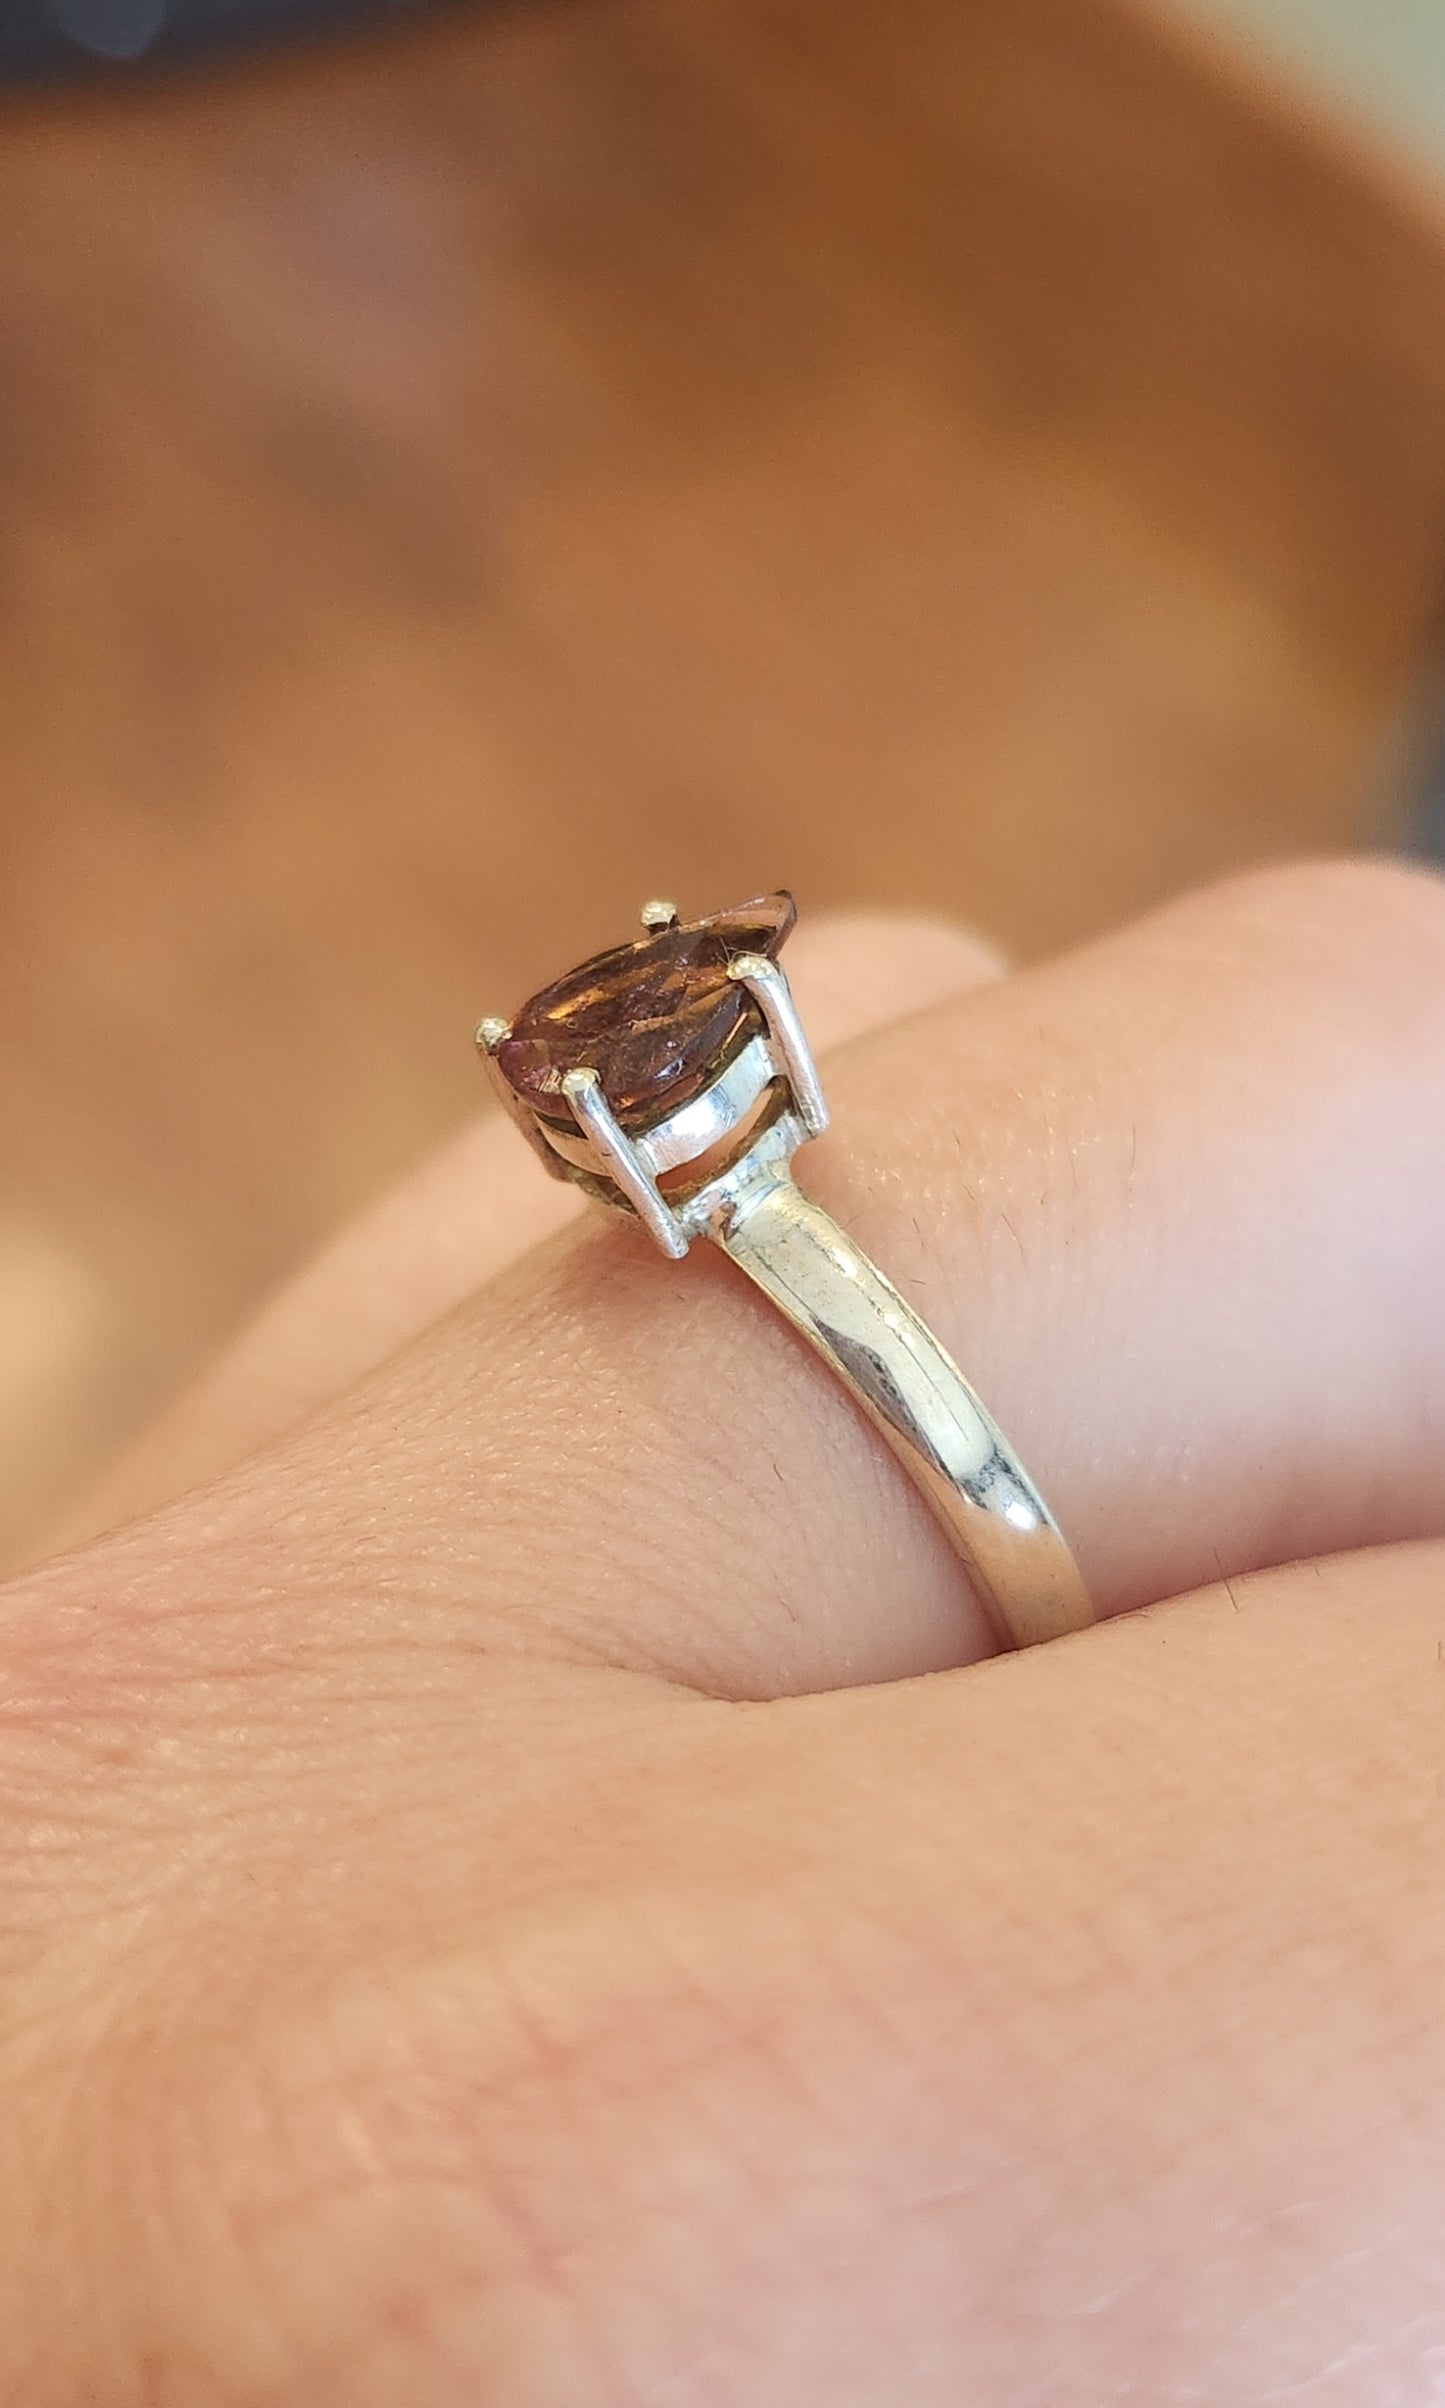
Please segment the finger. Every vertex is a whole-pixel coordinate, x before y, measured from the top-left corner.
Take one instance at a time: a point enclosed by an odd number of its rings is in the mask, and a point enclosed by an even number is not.
[[[315,1782],[257,1850],[255,1824],[207,1801],[220,1844],[199,1858],[209,1981],[197,2029],[179,2041],[174,1955],[147,1963],[157,2006],[115,2055],[129,2113],[73,2076],[63,2092],[92,2315],[55,2328],[56,2191],[27,2215],[38,2151],[18,2158],[12,2351],[65,2369],[64,2398],[129,2398],[132,2366],[228,2381],[244,2399],[346,2400],[449,2401],[836,2408],[1088,2408],[1123,2400],[1245,2408],[1295,2398],[1363,2408],[1430,2400],[1445,2324],[1445,1900],[1439,1844],[1445,1547],[1294,1567],[969,1674],[740,1713],[658,1698],[542,1740],[547,1770],[477,1778],[477,1731],[420,1794],[394,1748],[350,1768],[350,1800]],[[162,1846],[186,1766],[176,1752],[160,1768]],[[356,1849],[359,1819],[367,1880],[338,1885],[331,1867]],[[272,2013],[257,2014],[256,1927],[271,1968]],[[145,2201],[140,2219],[95,2218],[93,2198]]]
[[[1438,1841],[1445,1549],[1275,1573],[1245,1588],[1110,1632],[1102,1644],[1044,1649],[981,1680],[811,1701],[736,1743],[622,1850],[605,1894],[633,1904],[641,1940],[571,2020],[553,1985],[534,2061],[550,2109],[491,2121],[480,2153],[509,2212],[512,2326],[533,2399],[686,2397],[697,2367],[726,2370],[696,2397],[771,2405],[824,2397],[862,2408],[980,2399],[1002,2408],[1195,2399],[1223,2408],[1308,2396],[1346,2408],[1431,2397],[1445,2333],[1445,1901]],[[452,2349],[486,2351],[497,2302],[460,2283]],[[517,1990],[535,1999],[551,1958],[544,1938],[510,1967]],[[564,2269],[562,2317],[538,2267]],[[449,2239],[477,2247],[463,2214]]]
[[[54,1543],[71,1542],[144,1510],[219,1472],[335,1395],[507,1265],[580,1214],[579,1192],[550,1179],[502,1116],[489,1112],[462,1129],[402,1184],[366,1211],[266,1308],[254,1324],[70,1512]],[[789,964],[802,1007],[824,1048],[997,978],[1005,967],[997,951],[977,935],[922,918],[843,913],[797,932]]]
[[[964,1681],[816,1700],[748,1727],[626,1837],[600,1881],[614,1920],[639,1933],[599,1985],[557,1979],[550,1927],[508,1967],[545,2035],[509,2065],[504,2108],[450,2162],[454,2191],[474,2204],[428,2235],[436,2264],[478,2262],[477,2192],[505,2202],[506,2322],[530,2399],[696,2397],[776,2408],[814,2397],[870,2408],[986,2400],[998,2408],[1198,2399],[1220,2408],[1307,2397],[1349,2408],[1431,2397],[1445,2330],[1445,1904],[1438,1839],[1445,1549],[1297,1568]],[[486,2366],[497,2293],[462,2274],[442,2355]],[[370,2237],[392,2243],[403,2220],[392,2210]],[[404,2113],[392,2162],[411,2163]]]
[[[833,1072],[834,1127],[805,1176],[932,1321],[1035,1470],[1107,1612],[1257,1564],[1440,1529],[1445,1498],[1445,1221],[1437,1203],[1445,1183],[1445,888],[1399,869],[1332,868],[1266,875],[1187,901],[1069,959],[866,1041]],[[450,1319],[246,1481],[205,1499],[174,1539],[245,1555],[247,1594],[233,1633],[218,1611],[210,1644],[253,1649],[261,1631],[249,1589],[296,1578],[299,1530],[305,1580],[337,1597],[338,1633],[394,1635],[399,1609],[416,1639],[571,1654],[649,1669],[724,1694],[764,1695],[895,1677],[987,1650],[957,1562],[893,1461],[826,1371],[723,1262],[700,1248],[676,1267],[612,1226],[570,1233]]]

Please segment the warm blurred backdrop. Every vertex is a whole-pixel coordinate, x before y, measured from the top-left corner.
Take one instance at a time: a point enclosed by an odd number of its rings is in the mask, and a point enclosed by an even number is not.
[[[1235,863],[1388,834],[1394,807],[1379,762],[1420,654],[1445,556],[1445,223],[1400,175],[1130,0],[518,0],[189,72],[11,92],[0,115],[0,713],[6,848],[0,907],[0,1549],[14,1554],[97,1463],[335,1221],[480,1099],[472,1021],[626,927],[644,892],[702,908],[786,880],[809,907],[873,900],[963,914],[1028,954]]]

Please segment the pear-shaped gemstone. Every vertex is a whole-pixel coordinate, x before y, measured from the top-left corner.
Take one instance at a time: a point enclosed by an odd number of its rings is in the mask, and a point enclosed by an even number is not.
[[[728,976],[728,962],[744,952],[776,956],[796,917],[792,896],[782,891],[691,923],[675,925],[594,957],[535,994],[520,1010],[496,1055],[498,1066],[516,1093],[545,1118],[568,1123],[572,1116],[560,1086],[567,1071],[588,1066],[598,1071],[604,1095],[623,1128],[635,1131],[653,1125],[699,1093],[761,1021],[747,990]]]

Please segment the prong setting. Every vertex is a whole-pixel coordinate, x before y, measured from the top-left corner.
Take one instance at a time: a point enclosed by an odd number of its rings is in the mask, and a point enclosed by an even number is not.
[[[605,1202],[633,1211],[663,1252],[674,1258],[725,1209],[734,1213],[827,1118],[816,1070],[775,951],[793,922],[792,898],[782,891],[685,926],[671,903],[658,898],[642,906],[648,938],[595,957],[530,999],[511,1022],[491,1015],[477,1025],[476,1042],[504,1105],[552,1176],[574,1179]]]
[[[745,986],[759,1007],[780,1066],[789,1081],[798,1113],[809,1138],[821,1135],[828,1127],[828,1113],[817,1071],[784,971],[777,963],[762,954],[742,954],[728,965],[728,975]]]
[[[561,1082],[563,1094],[601,1166],[633,1208],[659,1248],[672,1259],[680,1259],[688,1252],[689,1236],[679,1224],[645,1162],[619,1124],[606,1099],[598,1071],[580,1067],[566,1073]]]
[[[653,1178],[692,1163],[731,1136],[778,1074],[766,1033],[762,1030],[702,1094],[628,1140],[645,1171]],[[548,1142],[582,1169],[591,1166],[591,1139],[548,1126]]]

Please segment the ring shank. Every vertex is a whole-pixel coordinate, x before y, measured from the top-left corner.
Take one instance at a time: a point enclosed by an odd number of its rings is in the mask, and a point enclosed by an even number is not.
[[[785,1171],[744,1191],[709,1227],[708,1234],[811,1343],[873,1421],[934,1510],[966,1565],[1002,1646],[1021,1649],[1084,1627],[1094,1619],[1087,1590],[1071,1552],[1027,1473],[947,1352],[875,1265]]]

